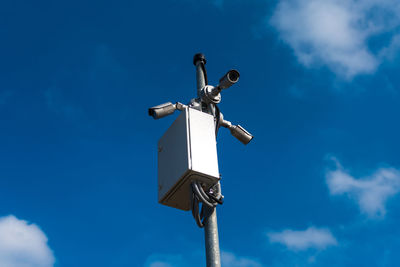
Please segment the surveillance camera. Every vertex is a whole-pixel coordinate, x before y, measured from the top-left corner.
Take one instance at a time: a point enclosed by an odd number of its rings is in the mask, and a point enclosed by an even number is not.
[[[202,96],[201,97],[204,102],[217,104],[221,101],[221,97],[220,94],[221,90],[229,88],[229,87],[238,82],[240,74],[237,70],[230,70],[220,79],[219,83],[216,87],[209,85],[204,86],[201,91]]]
[[[233,69],[229,71],[220,79],[219,84],[217,87],[221,89],[226,89],[238,82],[240,75],[238,71]]]
[[[234,126],[236,125],[231,125],[233,126],[229,127],[231,134],[241,142],[245,145],[247,145],[253,138],[253,136],[242,127],[240,125]]]
[[[221,126],[229,129],[232,135],[245,145],[247,145],[253,138],[253,136],[241,126],[239,125],[231,125],[233,124],[229,121],[225,120],[223,114],[221,113],[219,113],[219,126]]]
[[[166,116],[173,114],[176,109],[177,109],[176,105],[171,103],[172,102],[169,102],[162,104],[148,109],[148,114],[154,118],[155,119],[159,119]]]

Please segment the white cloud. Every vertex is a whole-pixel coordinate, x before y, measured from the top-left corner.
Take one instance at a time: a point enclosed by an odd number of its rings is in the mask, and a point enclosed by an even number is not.
[[[201,266],[205,266],[205,256],[204,251],[192,253],[185,253],[185,258],[181,255],[177,254],[153,254],[148,257],[144,265],[146,267],[170,267]],[[262,267],[262,265],[257,259],[253,259],[248,257],[239,256],[231,252],[225,251],[221,251],[221,266],[238,267]]]
[[[400,171],[393,168],[378,168],[372,175],[358,179],[355,178],[348,173],[338,164],[337,169],[326,173],[326,181],[331,195],[346,195],[357,202],[361,211],[371,218],[383,217],[386,212],[385,206],[388,199],[400,192]]]
[[[296,251],[305,250],[312,248],[320,250],[324,249],[329,246],[337,245],[337,241],[330,231],[329,229],[321,228],[310,227],[303,231],[299,231],[288,229],[281,232],[271,232],[267,234],[271,243],[279,243],[285,245],[288,249]]]
[[[173,267],[173,265],[169,264],[171,263],[160,261],[154,261],[156,262],[152,262],[149,266],[150,267]]]
[[[278,31],[282,40],[291,47],[300,63],[307,67],[325,65],[343,78],[350,79],[356,75],[363,74],[369,74],[375,72],[378,66],[387,55],[397,51],[399,45],[395,28],[400,25],[400,2],[396,0],[280,0],[271,19],[271,23]],[[375,52],[370,49],[369,40],[384,33],[388,33],[390,38],[385,44],[379,45]],[[391,51],[382,52],[389,49]]]
[[[186,266],[186,264],[182,256],[177,254],[151,254],[147,259],[145,264],[143,265],[146,267],[181,267]]]
[[[17,219],[17,218],[12,215],[0,218],[0,266],[5,267],[49,267],[54,265],[55,259],[52,252],[47,243],[47,236],[40,230],[38,226],[34,224],[30,224],[26,221]]]
[[[262,267],[261,263],[257,260],[245,257],[238,256],[230,252],[225,251],[221,251],[221,262],[222,266],[237,267]]]

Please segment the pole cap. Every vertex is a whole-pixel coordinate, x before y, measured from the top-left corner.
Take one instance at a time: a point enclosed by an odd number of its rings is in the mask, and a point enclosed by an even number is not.
[[[201,53],[198,53],[194,55],[193,59],[193,63],[195,66],[198,61],[202,61],[203,64],[207,64],[206,63],[205,55]]]

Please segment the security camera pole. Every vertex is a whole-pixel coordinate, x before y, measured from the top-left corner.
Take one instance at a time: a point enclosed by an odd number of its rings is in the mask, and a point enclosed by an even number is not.
[[[204,221],[205,240],[206,254],[206,259],[207,267],[221,267],[220,258],[219,240],[218,231],[217,216],[215,207],[211,208],[207,206],[203,207],[209,211],[206,212],[210,215]],[[202,90],[206,85],[206,72],[205,68],[206,60],[204,54],[196,54],[194,57],[193,62],[196,67],[197,93],[198,99],[201,99]],[[202,102],[202,105],[208,105],[202,112],[207,112],[215,117],[215,104],[209,104]]]
[[[173,104],[169,102],[150,108],[149,113],[155,120],[171,114],[180,109],[181,113],[159,141],[158,146],[158,163],[159,203],[182,210],[191,210],[194,218],[198,226],[205,229],[206,261],[208,267],[221,267],[216,210],[216,206],[223,203],[223,197],[221,193],[220,178],[215,140],[220,126],[228,128],[233,136],[246,145],[252,140],[253,136],[242,127],[225,120],[217,105],[221,100],[220,92],[236,83],[239,78],[239,71],[231,70],[223,76],[216,87],[208,85],[206,69],[205,68],[206,60],[204,54],[195,54],[193,62],[196,67],[197,89],[197,98],[193,99],[186,105],[179,103]]]

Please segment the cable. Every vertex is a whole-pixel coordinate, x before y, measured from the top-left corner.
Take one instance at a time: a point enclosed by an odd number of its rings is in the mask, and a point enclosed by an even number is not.
[[[200,228],[203,228],[204,226],[204,224],[200,216],[199,211],[199,203],[197,198],[195,194],[193,192],[192,195],[192,214],[197,224]]]
[[[191,183],[192,191],[192,197],[191,201],[192,207],[192,214],[197,224],[200,228],[204,228],[204,224],[207,219],[212,213],[217,205],[223,203],[223,197],[220,193],[220,187],[219,183],[213,186],[206,192],[199,181],[194,181]],[[200,203],[202,204],[201,209],[200,208]]]
[[[220,111],[219,107],[215,104],[216,113],[215,116],[216,123],[215,126],[215,136],[217,137],[218,132],[220,127]]]
[[[201,186],[198,181],[196,181],[192,183],[192,187],[193,191],[201,202],[206,205],[210,207],[214,207],[215,205],[207,194],[206,194]]]

